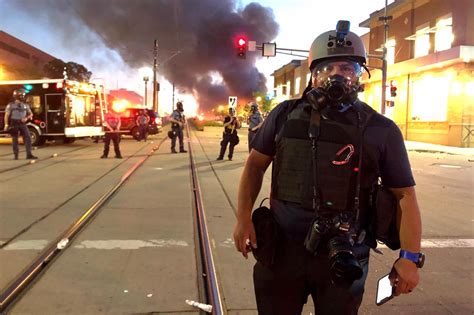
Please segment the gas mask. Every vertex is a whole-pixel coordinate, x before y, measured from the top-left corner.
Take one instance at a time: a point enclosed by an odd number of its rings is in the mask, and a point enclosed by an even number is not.
[[[327,60],[316,64],[312,71],[313,86],[315,87],[306,94],[308,101],[316,108],[321,108],[327,106],[339,107],[342,104],[352,104],[357,98],[357,94],[360,90],[359,78],[362,74],[362,68],[359,63],[349,60]]]

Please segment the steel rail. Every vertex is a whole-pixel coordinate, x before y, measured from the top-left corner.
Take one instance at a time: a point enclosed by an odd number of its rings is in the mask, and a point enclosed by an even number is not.
[[[140,148],[136,151],[132,155],[125,158],[119,163],[105,172],[101,175],[88,184],[73,195],[62,202],[47,213],[26,226],[14,235],[5,241],[0,245],[0,249],[2,249],[8,245],[19,237],[25,233],[38,223],[42,221],[57,211],[65,205],[88,189],[93,185],[113,171],[119,167],[128,160],[132,157],[137,155],[137,153],[141,151],[146,145]],[[58,164],[63,161],[59,161]]]
[[[201,192],[199,183],[190,139],[191,134],[189,130],[189,124],[186,124],[188,148],[189,152],[190,167],[192,182],[192,187],[196,212],[198,220],[197,224],[200,236],[200,244],[204,260],[205,273],[203,275],[207,285],[207,301],[205,302],[212,304],[212,314],[219,315],[226,314],[223,305],[222,298],[220,293],[216,270],[206,222],[206,217],[202,200]]]
[[[4,312],[7,307],[15,300],[40,273],[56,256],[62,252],[86,224],[98,213],[101,208],[139,167],[155,152],[167,138],[163,138],[161,142],[157,146],[153,147],[151,151],[129,169],[115,186],[103,195],[74,223],[44,250],[28,267],[5,288],[0,296],[0,312]]]

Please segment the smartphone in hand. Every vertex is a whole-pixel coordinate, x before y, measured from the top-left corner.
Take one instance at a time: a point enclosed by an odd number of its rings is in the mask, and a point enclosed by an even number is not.
[[[378,306],[382,305],[393,298],[395,293],[395,286],[392,286],[392,280],[391,282],[390,277],[390,273],[383,277],[378,280],[376,296],[376,305]]]

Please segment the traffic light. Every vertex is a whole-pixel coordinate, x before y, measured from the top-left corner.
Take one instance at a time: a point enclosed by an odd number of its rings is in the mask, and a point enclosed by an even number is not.
[[[248,43],[246,38],[242,36],[239,36],[237,39],[237,56],[241,58],[246,58],[246,53],[247,45]]]
[[[390,82],[390,91],[391,97],[396,97],[397,95],[397,90],[396,81],[392,80]]]

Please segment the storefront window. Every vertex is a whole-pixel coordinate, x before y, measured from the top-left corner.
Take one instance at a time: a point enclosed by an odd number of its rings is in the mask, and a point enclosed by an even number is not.
[[[414,121],[447,121],[448,92],[449,82],[449,77],[442,77],[424,76],[418,80],[414,81],[412,87],[413,94],[412,102],[411,119]]]

